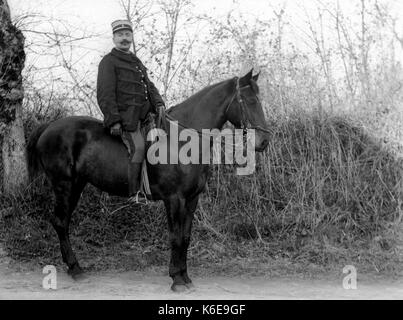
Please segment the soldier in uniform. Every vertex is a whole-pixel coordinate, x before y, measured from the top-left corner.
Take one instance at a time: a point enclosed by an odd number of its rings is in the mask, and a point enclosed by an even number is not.
[[[129,156],[129,166],[128,170],[129,186],[129,195],[137,198],[140,187],[140,180],[141,166],[145,156],[145,142],[140,130],[140,121],[144,119],[149,112],[153,112],[157,114],[162,114],[165,107],[164,102],[153,82],[148,78],[147,70],[137,56],[129,51],[133,37],[132,22],[125,20],[117,20],[112,23],[113,41],[116,47],[100,61],[98,70],[97,87],[97,100],[101,110],[104,115],[104,123],[105,127],[109,128],[111,135],[120,136],[128,150]]]

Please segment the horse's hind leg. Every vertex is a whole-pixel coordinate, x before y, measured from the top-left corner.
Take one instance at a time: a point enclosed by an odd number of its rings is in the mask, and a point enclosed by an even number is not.
[[[54,213],[51,222],[58,235],[60,243],[60,248],[63,261],[68,265],[68,273],[75,278],[83,272],[72,249],[69,237],[69,226],[72,213],[74,210],[80,197],[82,191],[85,185],[84,183],[74,183],[71,181],[59,181],[53,184],[55,196],[56,199]]]
[[[181,275],[187,286],[189,288],[193,287],[192,281],[188,275],[187,270],[187,261],[188,247],[190,242],[191,236],[191,231],[194,214],[197,206],[198,200],[198,196],[194,197],[196,198],[186,200],[185,208],[186,212],[183,228],[183,237],[182,258],[185,262],[182,264]]]

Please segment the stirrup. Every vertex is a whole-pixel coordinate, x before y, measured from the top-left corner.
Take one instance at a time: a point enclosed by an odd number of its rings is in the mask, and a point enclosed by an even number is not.
[[[140,190],[138,191],[137,191],[136,195],[132,196],[128,199],[128,202],[131,202],[135,204],[147,205],[148,204],[148,200],[145,194],[145,193]]]

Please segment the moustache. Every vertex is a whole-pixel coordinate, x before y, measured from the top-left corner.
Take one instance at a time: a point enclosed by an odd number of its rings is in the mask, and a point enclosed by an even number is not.
[[[126,41],[122,41],[121,44],[129,44],[132,42],[128,41],[124,40]]]

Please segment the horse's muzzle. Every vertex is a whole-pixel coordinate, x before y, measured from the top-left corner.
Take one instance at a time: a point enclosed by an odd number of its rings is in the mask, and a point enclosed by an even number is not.
[[[268,134],[257,134],[255,138],[255,151],[259,152],[263,152],[267,147],[269,143],[269,139],[267,135]]]

